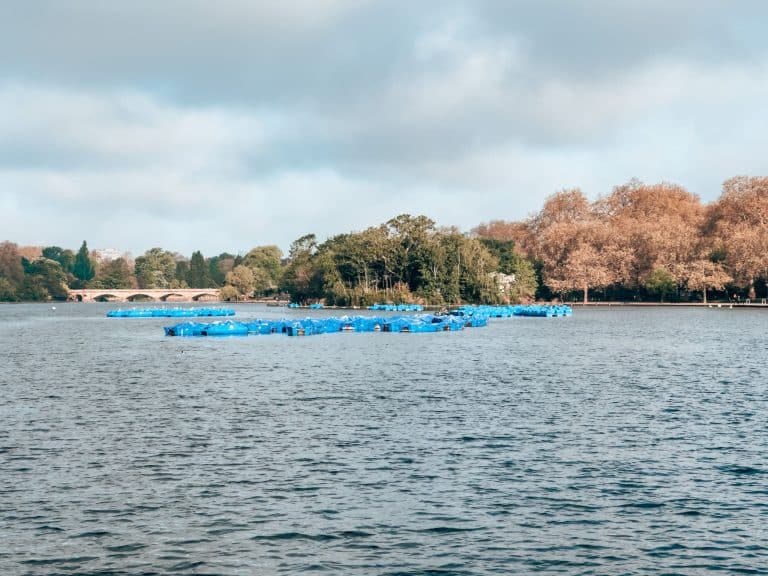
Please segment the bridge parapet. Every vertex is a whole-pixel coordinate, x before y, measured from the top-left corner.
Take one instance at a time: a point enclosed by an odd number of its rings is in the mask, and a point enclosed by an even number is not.
[[[69,290],[69,300],[84,302],[96,302],[100,301],[119,302],[146,301],[175,302],[216,301],[220,300],[220,289],[87,289]]]

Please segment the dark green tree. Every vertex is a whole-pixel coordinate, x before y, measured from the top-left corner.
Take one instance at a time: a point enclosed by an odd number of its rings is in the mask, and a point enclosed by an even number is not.
[[[19,286],[13,283],[6,278],[0,276],[0,302],[14,302],[19,300]]]
[[[187,279],[189,275],[189,271],[190,263],[185,259],[176,259],[176,269],[174,279],[175,280],[174,285],[176,287],[183,288],[188,287]]]
[[[66,274],[72,274],[75,262],[75,255],[73,251],[68,249],[63,249],[57,246],[44,247],[42,251],[42,257],[58,262]]]
[[[216,288],[225,284],[226,274],[234,269],[236,259],[234,255],[225,252],[213,257],[208,260],[210,276]]]
[[[650,273],[644,284],[644,286],[649,293],[658,295],[660,299],[660,303],[664,301],[665,296],[674,292],[677,286],[673,277],[667,270],[661,268],[657,268]]]
[[[241,264],[237,266],[230,272],[226,275],[226,285],[234,287],[238,293],[238,298],[241,296],[248,298],[252,295],[254,288],[254,276],[251,269]]]
[[[496,304],[501,303],[501,293],[498,282],[493,273],[498,270],[498,259],[487,250],[478,240],[464,237],[460,252],[462,267],[460,279],[461,287],[461,297],[463,301]]]
[[[135,274],[140,288],[170,288],[175,278],[176,268],[176,262],[174,254],[161,248],[157,247],[149,250],[143,255],[136,258],[135,263]]]
[[[394,250],[395,268],[399,272],[397,280],[406,283],[411,291],[416,291],[420,286],[420,281],[424,272],[423,266],[425,257],[424,251],[428,251],[432,248],[428,245],[435,232],[435,222],[429,218],[422,215],[414,217],[408,214],[402,214],[388,221],[386,225],[388,227]]]
[[[93,262],[89,256],[89,252],[86,241],[83,242],[75,257],[72,272],[76,280],[75,284],[79,287],[84,287],[95,275],[95,267]]]
[[[516,252],[514,241],[489,238],[480,238],[480,242],[499,260],[498,272],[514,278],[507,288],[506,295],[511,302],[527,301],[533,298],[538,288],[536,274],[533,263]]]
[[[123,257],[103,263],[100,267],[92,283],[94,287],[105,289],[124,289],[133,287],[135,280],[130,265]]]
[[[50,298],[50,294],[46,288],[44,280],[40,275],[34,274],[26,275],[19,292],[20,299],[24,301],[45,301]]]
[[[46,258],[40,258],[31,262],[26,263],[26,273],[22,291],[24,300],[46,300],[51,299],[64,301],[68,298],[67,277],[59,262]]]
[[[254,277],[254,288],[256,293],[263,294],[267,294],[276,291],[279,285],[282,273],[282,251],[276,246],[272,245],[270,246],[261,246],[254,248],[247,253],[243,259],[242,264],[252,270]]]
[[[281,289],[291,295],[292,301],[303,302],[309,299],[323,297],[322,278],[314,267],[313,259],[317,251],[317,242],[315,234],[308,234],[296,240],[291,245],[289,251],[289,261],[282,278]]]
[[[187,276],[187,283],[189,287],[196,288],[209,288],[215,285],[210,273],[210,269],[206,263],[201,251],[195,251],[192,255],[189,264],[189,270]]]

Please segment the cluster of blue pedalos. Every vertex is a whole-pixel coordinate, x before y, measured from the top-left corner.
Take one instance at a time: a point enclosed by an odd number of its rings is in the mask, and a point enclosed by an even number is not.
[[[291,336],[302,336],[343,332],[432,332],[461,330],[466,326],[485,326],[489,318],[482,316],[464,318],[450,315],[438,316],[423,314],[424,315],[382,317],[378,316],[350,316],[322,318],[267,320],[258,319],[251,321],[235,322],[231,321],[208,323],[187,322],[164,328],[167,336],[238,336],[268,334],[285,334]]]
[[[468,306],[470,305],[457,308],[451,311],[451,314],[462,316],[482,315],[492,318],[504,318],[516,316],[535,317],[547,317],[572,316],[572,308],[568,305],[522,305],[500,306]]]
[[[229,321],[208,323],[186,322],[164,328],[167,336],[236,336],[278,334],[285,334],[289,336],[303,336],[343,332],[395,332],[406,333],[451,332],[462,330],[468,327],[481,327],[486,326],[490,317],[531,316],[543,317],[566,316],[572,314],[569,306],[536,306],[514,307],[465,306],[443,315],[424,314],[381,316],[351,316],[320,318],[267,320],[260,319],[240,322]]]
[[[236,315],[234,309],[222,308],[214,308],[194,307],[192,308],[168,308],[122,309],[112,310],[107,312],[107,317],[129,317],[140,318],[163,317],[209,317],[232,316]]]
[[[411,312],[418,312],[423,311],[423,306],[419,304],[377,304],[379,303],[368,306],[367,310],[380,311]],[[321,309],[325,307],[322,303],[315,303],[304,306],[293,302],[288,304],[288,308],[300,308],[305,307],[311,309]]]
[[[368,307],[369,310],[380,311],[409,312],[419,312],[423,310],[423,306],[419,304],[374,304]]]

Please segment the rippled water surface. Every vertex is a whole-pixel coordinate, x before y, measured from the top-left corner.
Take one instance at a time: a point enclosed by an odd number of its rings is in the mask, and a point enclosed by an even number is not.
[[[438,334],[339,334],[300,338],[273,336],[215,339],[165,338],[162,328],[174,319],[107,319],[108,305],[0,305],[0,574],[17,574],[365,574],[768,574],[768,311],[715,309],[576,309],[573,317],[495,319],[485,328]],[[305,312],[241,305],[238,318],[304,316]]]

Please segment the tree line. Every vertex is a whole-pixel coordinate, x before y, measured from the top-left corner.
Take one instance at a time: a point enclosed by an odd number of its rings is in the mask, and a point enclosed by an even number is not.
[[[585,302],[591,297],[613,300],[632,300],[663,299],[707,301],[709,292],[721,298],[765,298],[768,275],[768,178],[740,176],[726,180],[718,201],[705,205],[698,197],[680,186],[666,183],[647,185],[635,180],[614,188],[611,193],[592,202],[578,189],[564,190],[549,197],[537,214],[521,222],[494,221],[476,228],[479,236],[507,239],[514,242],[521,255],[535,262],[540,281],[539,296],[546,297],[557,295],[574,297],[577,292]]]
[[[190,258],[161,248],[153,248],[134,259],[127,255],[113,259],[102,259],[89,250],[85,240],[77,252],[56,246],[43,247],[38,257],[26,257],[15,243],[5,241],[0,244],[0,301],[66,300],[70,289],[94,288],[100,289],[181,288],[218,288],[232,284],[238,273],[232,272],[246,260],[249,264],[258,260],[259,255],[266,254],[280,266],[281,252],[276,246],[255,248],[245,257],[224,253],[205,259],[200,251],[193,252]],[[265,290],[277,288],[270,282],[259,284],[254,280],[252,290]]]
[[[157,247],[138,257],[98,260],[84,241],[77,252],[55,246],[44,247],[36,257],[23,255],[18,246],[8,241],[0,243],[0,301],[66,300],[70,288],[221,288],[221,299],[232,300],[257,297],[288,298],[296,302],[323,301],[330,305],[361,306],[377,302],[420,302],[429,304],[480,303],[512,303],[540,299],[708,301],[708,296],[750,298],[765,297],[768,274],[768,177],[738,177],[725,181],[720,199],[707,205],[681,186],[665,183],[647,185],[635,180],[614,188],[609,194],[591,201],[578,189],[562,190],[548,197],[540,211],[521,221],[497,220],[482,224],[466,234],[453,227],[440,227],[427,216],[400,215],[382,224],[356,232],[342,233],[320,242],[313,233],[294,240],[286,257],[277,246],[257,246],[244,255],[224,253],[207,258],[198,250],[189,257]]]
[[[277,246],[257,246],[244,255],[222,254],[206,259],[199,250],[188,257],[155,247],[132,260],[128,256],[102,262],[90,252],[85,240],[77,252],[56,246],[44,247],[37,258],[24,257],[17,245],[7,241],[0,244],[0,301],[26,301],[65,300],[70,289],[91,288],[103,289],[146,288],[219,288],[223,300],[284,297],[301,302],[322,300],[334,305],[367,305],[378,301],[443,303],[516,301],[533,298],[536,285],[532,264],[517,254],[511,241],[471,237],[454,229],[439,229],[433,220],[423,216],[400,215],[384,224],[360,232],[340,234],[320,243],[312,233],[292,242],[287,258]]]

